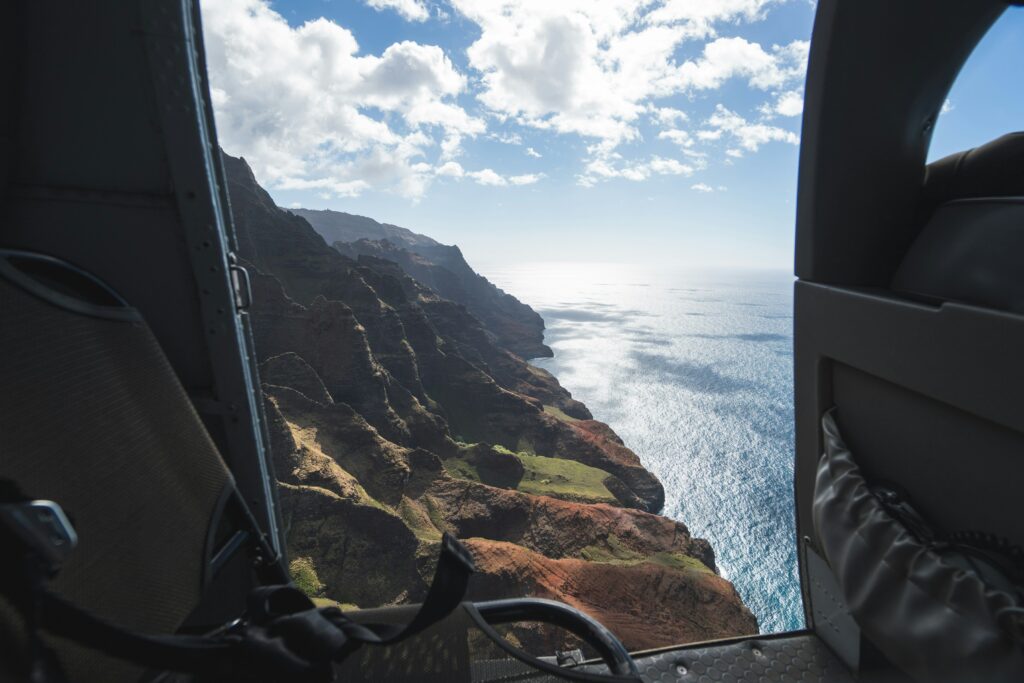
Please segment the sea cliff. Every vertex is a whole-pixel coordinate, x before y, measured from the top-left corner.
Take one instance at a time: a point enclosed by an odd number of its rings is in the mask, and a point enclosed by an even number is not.
[[[717,573],[713,550],[705,540],[692,537],[684,524],[659,515],[665,491],[609,426],[598,421],[549,374],[525,360],[552,353],[543,343],[543,321],[534,311],[471,270],[459,250],[401,228],[338,212],[288,212],[277,207],[243,160],[224,155],[241,259],[252,275],[254,302],[251,313],[289,555],[297,584],[319,599],[366,607],[420,600],[426,591],[442,532],[452,532],[471,548],[481,572],[472,581],[471,598],[488,599],[528,595],[563,600],[597,617],[633,650],[757,632],[757,622],[730,583]],[[525,626],[512,632],[518,641],[546,653],[567,643],[547,630]],[[307,217],[335,244],[330,246]]]

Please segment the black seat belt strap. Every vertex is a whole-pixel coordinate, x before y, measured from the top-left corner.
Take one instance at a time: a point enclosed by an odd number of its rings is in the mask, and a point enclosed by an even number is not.
[[[332,662],[340,662],[361,645],[386,645],[406,639],[448,616],[461,602],[475,568],[467,550],[454,537],[444,534],[435,576],[418,612],[407,625],[357,623],[335,607],[317,608],[307,596],[293,586],[266,586],[251,591],[246,617],[212,635],[144,635],[116,625],[48,591],[44,583],[58,572],[61,561],[74,546],[74,531],[58,505],[48,501],[33,501],[23,497],[12,483],[0,479],[0,538],[11,551],[8,561],[0,562],[0,591],[23,613],[33,644],[32,664],[39,668],[53,657],[38,637],[37,629],[68,639],[118,658],[151,668],[204,674],[220,680],[272,681],[285,676],[294,681],[330,681]],[[55,672],[39,680],[60,681],[64,678]],[[43,669],[55,671],[49,663]]]

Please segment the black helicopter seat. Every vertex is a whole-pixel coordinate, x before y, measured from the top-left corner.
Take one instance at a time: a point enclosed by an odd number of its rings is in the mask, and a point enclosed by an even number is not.
[[[946,157],[928,165],[919,211],[923,227],[894,275],[892,290],[934,302],[950,301],[987,307],[996,310],[1024,313],[1024,278],[1020,277],[1024,254],[1024,131],[1005,135],[982,146]]]
[[[5,314],[0,330],[0,434],[4,434],[0,467],[5,520],[46,547],[56,574],[50,587],[60,596],[105,619],[145,633],[170,634],[184,626],[241,546],[257,547],[237,507],[233,479],[156,340],[139,313],[97,279],[59,260],[26,252],[0,251],[0,308]],[[61,669],[74,681],[137,680],[143,669],[64,640],[48,638],[39,646],[53,649]],[[17,672],[20,658],[31,652],[26,627],[0,596],[0,659]],[[58,500],[69,520],[33,502]],[[2,571],[15,571],[9,558]],[[30,600],[30,596],[18,594],[9,599]]]

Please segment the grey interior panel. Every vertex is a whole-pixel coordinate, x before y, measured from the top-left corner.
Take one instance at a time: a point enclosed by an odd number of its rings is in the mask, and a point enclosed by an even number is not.
[[[848,668],[855,672],[860,667],[861,655],[860,649],[861,641],[860,629],[851,615],[842,595],[841,589],[826,561],[806,543],[803,548],[810,585],[808,591],[810,604],[816,628],[815,633]]]
[[[907,491],[924,516],[943,532],[981,531],[1024,544],[1024,523],[1015,511],[1024,467],[1024,409],[1021,402],[1024,368],[1024,133],[1012,133],[925,166],[927,152],[938,111],[959,69],[980,38],[1007,7],[1002,1],[936,4],[931,2],[819,2],[809,64],[801,147],[794,302],[794,349],[797,529],[808,550],[800,562],[808,625],[823,632],[830,620],[814,608],[814,577],[808,567],[817,550],[810,516],[816,466],[822,451],[821,416],[834,406],[844,434],[870,479],[890,481]],[[859,658],[878,656],[868,646]]]
[[[1024,545],[1024,529],[1018,515],[1009,513],[1008,505],[1018,500],[1021,482],[1024,478],[1024,432],[1010,429],[839,363],[832,363],[833,400],[837,408],[837,420],[868,481],[888,482],[907,492],[910,499],[928,521],[944,532],[983,531],[1004,537],[1019,545]]]

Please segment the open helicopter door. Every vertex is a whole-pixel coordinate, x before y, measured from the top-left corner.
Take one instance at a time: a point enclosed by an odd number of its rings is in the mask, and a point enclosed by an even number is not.
[[[948,89],[973,48],[1008,5],[995,0],[953,1],[822,0],[818,7],[810,55],[800,159],[795,294],[796,482],[802,584],[808,625],[854,669],[866,673],[891,666],[920,681],[1009,681],[1024,678],[1020,617],[1022,517],[1019,513],[1024,461],[1024,134],[1012,135],[925,166],[931,133]]]

